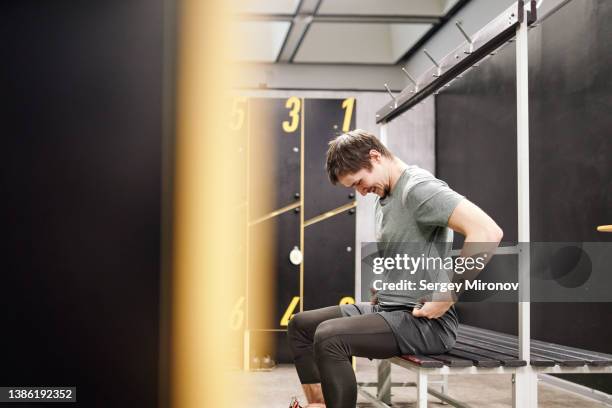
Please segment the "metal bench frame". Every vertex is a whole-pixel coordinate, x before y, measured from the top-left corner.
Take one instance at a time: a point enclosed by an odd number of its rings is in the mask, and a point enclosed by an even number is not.
[[[389,408],[391,403],[391,387],[415,386],[417,391],[417,408],[427,408],[428,394],[452,406],[460,408],[470,408],[467,404],[458,401],[447,394],[448,390],[447,375],[480,374],[511,374],[513,384],[517,376],[523,374],[528,369],[537,375],[546,374],[612,374],[612,366],[606,366],[598,367],[594,366],[568,367],[557,365],[550,367],[535,367],[531,366],[517,367],[503,367],[486,368],[473,366],[469,367],[452,367],[446,366],[439,368],[424,368],[401,357],[392,357],[394,358],[379,361],[378,369],[379,377],[377,383],[359,383],[359,393],[371,402],[377,408]],[[416,382],[395,383],[391,382],[391,364],[395,364],[414,372],[416,376]],[[373,395],[363,388],[377,386],[377,395]],[[440,381],[431,381],[429,376],[442,376]],[[431,384],[440,384],[440,391],[429,386]],[[517,406],[516,401],[513,397],[513,406]],[[602,401],[607,398],[604,395]]]

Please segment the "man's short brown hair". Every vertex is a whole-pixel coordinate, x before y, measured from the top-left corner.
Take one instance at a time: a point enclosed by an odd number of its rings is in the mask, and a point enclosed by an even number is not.
[[[330,141],[326,156],[326,168],[329,179],[333,185],[338,183],[340,177],[349,174],[355,173],[364,168],[369,170],[373,167],[370,161],[370,151],[375,150],[385,157],[392,158],[392,154],[373,134],[361,129],[357,129],[341,135]]]

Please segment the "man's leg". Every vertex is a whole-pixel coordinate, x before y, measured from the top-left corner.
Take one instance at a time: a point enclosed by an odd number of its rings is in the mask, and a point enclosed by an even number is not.
[[[351,357],[356,356],[383,359],[398,355],[400,351],[393,333],[384,318],[377,313],[356,316],[330,319],[318,324],[314,338],[314,345],[315,359],[320,375],[325,401],[327,408],[355,408],[357,395],[357,387],[355,375],[351,363]]]
[[[294,315],[290,321],[288,327],[288,340],[294,359],[296,369],[306,397],[309,403],[323,403],[323,396],[321,386],[321,380],[318,368],[314,359],[314,350],[313,345],[315,332],[319,324],[327,320],[342,317],[341,306],[332,306],[324,308],[308,311],[301,312]]]

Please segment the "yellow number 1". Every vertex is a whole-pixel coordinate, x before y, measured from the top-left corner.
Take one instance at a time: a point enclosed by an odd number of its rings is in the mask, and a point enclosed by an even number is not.
[[[342,103],[342,108],[345,109],[345,114],[342,129],[343,132],[347,132],[350,130],[350,126],[354,107],[355,98],[346,98]]]
[[[289,115],[292,121],[282,121],[282,128],[286,133],[290,133],[294,132],[297,128],[299,124],[300,114],[301,102],[300,98],[296,97],[291,97],[286,100],[285,107],[290,110]]]

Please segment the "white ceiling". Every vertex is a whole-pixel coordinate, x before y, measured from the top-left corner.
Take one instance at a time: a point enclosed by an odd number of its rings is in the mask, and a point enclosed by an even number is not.
[[[246,21],[237,23],[235,28],[238,39],[242,39],[237,47],[232,50],[232,56],[236,61],[247,62],[275,62],[279,53],[290,26],[291,22],[277,21]]]
[[[426,34],[434,27],[459,0],[232,0],[237,17],[235,28],[242,45],[233,52],[235,60],[253,62],[269,62],[349,64],[396,64]]]
[[[449,8],[459,0],[361,0],[323,0],[319,9],[319,14],[348,14],[371,15],[403,15],[426,16],[443,16]]]
[[[393,64],[399,59],[431,28],[432,24],[388,24],[342,23],[338,24],[330,23],[312,23],[294,59],[295,62],[342,63]]]
[[[294,14],[297,10],[299,4],[299,0],[231,0],[232,6],[235,12],[242,13],[267,14]]]

